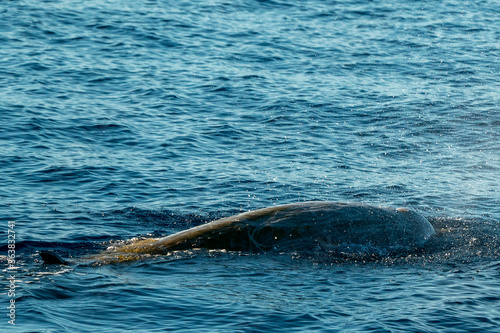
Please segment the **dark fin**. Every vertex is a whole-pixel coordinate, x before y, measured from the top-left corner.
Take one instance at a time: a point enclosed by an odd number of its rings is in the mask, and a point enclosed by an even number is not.
[[[68,265],[68,262],[66,261],[57,254],[51,251],[41,251],[40,254],[41,257],[44,262],[44,264],[51,264]]]

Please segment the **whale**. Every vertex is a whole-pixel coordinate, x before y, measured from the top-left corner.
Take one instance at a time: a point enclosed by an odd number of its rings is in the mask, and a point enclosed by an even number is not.
[[[175,251],[195,249],[218,249],[232,251],[257,252],[294,252],[329,251],[337,246],[343,245],[373,247],[385,249],[413,249],[423,246],[435,232],[433,227],[425,217],[412,209],[404,208],[379,207],[361,203],[322,201],[308,201],[274,206],[250,211],[223,218],[160,238],[137,239],[120,246],[114,246],[93,257],[95,261],[110,262],[133,260],[141,255],[166,254]],[[69,263],[51,251],[42,251],[41,256],[45,263],[62,264]]]

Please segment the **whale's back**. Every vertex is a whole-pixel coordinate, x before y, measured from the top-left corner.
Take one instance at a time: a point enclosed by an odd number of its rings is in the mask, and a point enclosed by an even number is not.
[[[434,232],[432,225],[421,215],[409,209],[397,209],[376,207],[364,204],[331,202],[305,202],[301,203],[276,206],[247,212],[221,219],[155,240],[143,240],[123,247],[119,251],[142,253],[159,253],[167,251],[195,248],[221,249],[241,251],[266,251],[270,250],[287,251],[305,251],[320,248],[327,248],[341,244],[354,244],[381,247],[413,247],[422,245]]]

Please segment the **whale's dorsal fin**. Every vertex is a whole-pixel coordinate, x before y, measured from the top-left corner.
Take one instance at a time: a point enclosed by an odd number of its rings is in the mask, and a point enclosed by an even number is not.
[[[45,265],[46,264],[51,264],[68,265],[69,263],[60,256],[57,254],[51,251],[42,251],[41,250],[40,255]]]

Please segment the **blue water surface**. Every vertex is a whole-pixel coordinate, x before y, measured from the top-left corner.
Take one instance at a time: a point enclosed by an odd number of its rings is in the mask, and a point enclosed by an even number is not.
[[[499,1],[279,1],[61,0],[47,1],[0,1],[0,232],[2,304],[0,330],[22,332],[280,332],[499,332],[500,326],[500,6]],[[387,257],[306,258],[292,254],[255,254],[196,250],[127,263],[97,266],[78,264],[78,258],[136,236],[161,236],[250,209],[309,200],[358,201],[379,206],[406,206],[419,211],[432,222],[438,234],[419,252]],[[46,266],[38,259],[40,250],[53,250],[77,263],[69,266]],[[8,269],[8,231],[15,232],[16,266]],[[9,300],[16,299],[15,326],[8,323]],[[15,297],[9,296],[9,275],[16,274]]]

